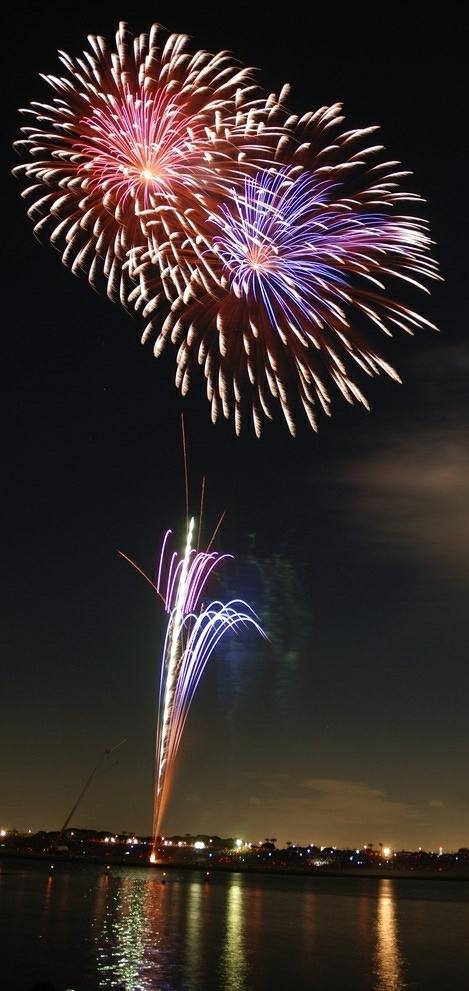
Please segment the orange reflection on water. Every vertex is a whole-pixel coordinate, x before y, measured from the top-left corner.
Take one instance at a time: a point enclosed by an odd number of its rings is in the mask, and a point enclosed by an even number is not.
[[[50,875],[48,875],[46,882],[44,894],[44,902],[43,907],[42,914],[47,914],[50,908],[53,886],[53,877]]]
[[[402,959],[399,947],[396,914],[396,905],[392,879],[382,879],[380,883],[377,906],[376,931],[376,979],[375,991],[401,991],[404,987],[402,972]]]
[[[44,938],[49,922],[49,917],[51,909],[53,890],[53,877],[49,874],[46,881],[44,892],[44,899],[41,914],[41,938]]]
[[[316,939],[316,894],[311,891],[305,891],[302,896],[303,914],[303,927],[306,938],[308,953],[311,953],[314,944]]]
[[[262,940],[263,906],[263,891],[260,885],[256,885],[250,892],[249,921],[252,941],[258,947]]]

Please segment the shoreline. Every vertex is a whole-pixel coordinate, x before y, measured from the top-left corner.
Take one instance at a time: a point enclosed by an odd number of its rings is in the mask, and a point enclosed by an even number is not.
[[[354,867],[343,869],[322,867],[298,868],[292,867],[239,864],[218,864],[178,862],[169,862],[163,861],[153,864],[139,860],[128,861],[122,858],[107,859],[85,855],[78,856],[48,853],[49,854],[31,853],[25,854],[0,851],[0,864],[15,860],[24,862],[32,861],[53,864],[55,870],[58,865],[77,864],[103,866],[112,871],[112,867],[122,867],[137,868],[162,872],[189,871],[203,873],[207,875],[233,873],[271,875],[276,877],[283,876],[293,876],[317,878],[330,878],[358,880],[362,879],[371,880],[387,879],[391,880],[448,881],[469,882],[469,873],[461,871],[426,871],[406,870],[398,868],[394,870],[365,868],[363,871]]]

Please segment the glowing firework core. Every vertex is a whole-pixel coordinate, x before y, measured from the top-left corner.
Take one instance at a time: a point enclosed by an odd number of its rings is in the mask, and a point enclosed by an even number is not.
[[[194,136],[200,129],[200,122],[185,119],[171,102],[151,99],[140,91],[136,97],[128,93],[125,99],[111,101],[110,105],[101,106],[95,109],[92,117],[82,118],[80,125],[82,137],[75,146],[83,157],[81,169],[88,174],[88,189],[95,190],[98,186],[104,193],[110,192],[123,210],[129,197],[136,201],[137,208],[148,209],[153,204],[149,189],[163,196],[170,191],[173,181],[191,184],[193,178],[187,170],[187,163],[202,159],[189,135],[189,130]]]
[[[265,245],[258,245],[256,244],[249,249],[247,253],[247,262],[254,271],[259,273],[268,272],[271,267],[275,255],[272,247]]]

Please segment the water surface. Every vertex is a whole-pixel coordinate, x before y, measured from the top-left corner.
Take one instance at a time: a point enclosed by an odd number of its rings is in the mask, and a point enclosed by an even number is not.
[[[169,872],[165,885],[160,871],[113,867],[109,873],[104,867],[58,863],[51,878],[44,862],[4,861],[0,863],[0,986],[3,991],[29,991],[38,980],[50,980],[58,991],[106,991],[286,991],[469,991],[469,884],[450,880],[403,880],[215,874],[206,879],[204,872]]]

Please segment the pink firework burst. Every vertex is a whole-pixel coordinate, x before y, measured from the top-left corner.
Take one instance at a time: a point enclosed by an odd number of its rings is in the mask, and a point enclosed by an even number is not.
[[[29,181],[23,195],[31,204],[28,211],[38,234],[45,231],[75,274],[84,273],[97,288],[103,275],[108,295],[128,306],[128,296],[135,287],[135,272],[140,255],[151,247],[155,263],[152,272],[153,299],[160,296],[162,269],[164,286],[171,299],[192,275],[192,269],[179,273],[179,249],[189,233],[195,239],[206,212],[254,161],[261,159],[266,150],[259,137],[274,106],[267,108],[251,83],[251,73],[226,53],[189,52],[187,36],[172,34],[165,41],[160,27],[154,24],[149,33],[132,38],[125,24],[120,25],[113,52],[102,37],[89,36],[90,49],[77,59],[61,51],[60,57],[68,75],[43,77],[56,95],[50,103],[33,103],[23,111],[31,120],[15,148],[28,159],[14,171]],[[147,298],[144,278],[140,283],[142,298]],[[278,128],[272,124],[269,131],[278,135]]]

